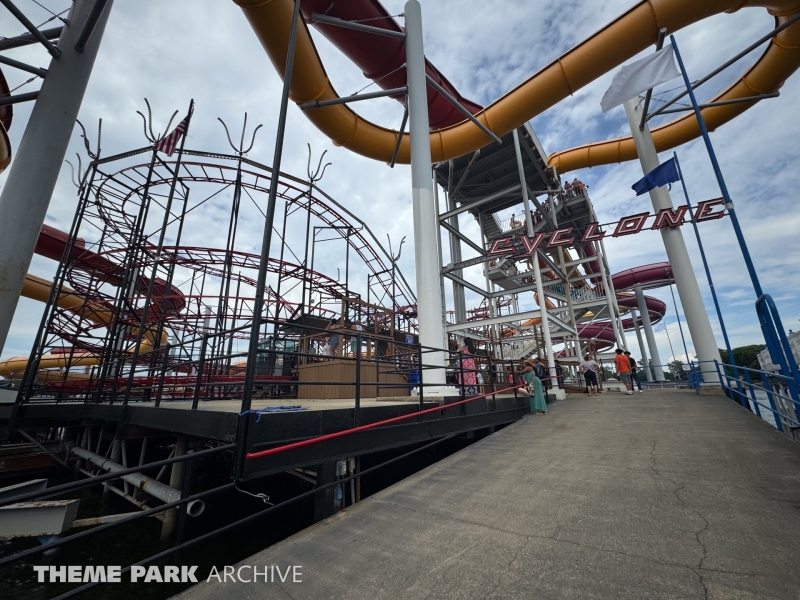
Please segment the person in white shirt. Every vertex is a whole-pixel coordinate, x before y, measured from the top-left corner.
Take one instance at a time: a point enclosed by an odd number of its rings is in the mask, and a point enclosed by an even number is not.
[[[320,348],[320,352],[319,353],[324,356],[331,356],[332,352],[332,349],[330,345],[329,340],[330,339],[326,338]]]
[[[580,368],[586,381],[588,395],[592,397],[592,390],[594,390],[594,395],[599,396],[598,388],[597,371],[598,363],[591,358],[591,355],[587,354],[584,359],[580,364]]]

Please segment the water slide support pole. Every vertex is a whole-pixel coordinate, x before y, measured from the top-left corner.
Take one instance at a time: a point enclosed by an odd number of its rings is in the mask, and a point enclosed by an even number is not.
[[[444,316],[441,312],[442,304],[440,278],[440,269],[436,244],[438,223],[434,204],[433,183],[431,175],[432,163],[429,139],[429,122],[421,8],[418,0],[409,0],[404,7],[406,31],[406,60],[407,68],[413,212],[419,334],[420,345],[439,349],[445,336]],[[429,371],[425,378],[428,384],[445,386],[445,369],[437,368]],[[445,366],[445,353],[438,351],[426,354],[426,364],[441,367]],[[437,391],[425,389],[426,396]]]
[[[653,380],[652,370],[649,365],[648,357],[641,333],[640,321],[637,316],[637,311],[632,308],[631,313],[634,323],[634,327],[641,355],[641,362],[647,378],[648,382],[652,382]]]
[[[565,398],[564,392],[559,388],[554,361],[554,357],[547,310],[547,302],[542,281],[539,259],[539,252],[538,248],[536,255],[532,257],[539,306],[541,313],[541,323],[545,346],[546,359],[550,377],[551,388],[547,395],[553,394],[559,399]],[[529,203],[528,190],[524,175],[524,169],[517,128],[512,131],[518,170],[528,234],[532,239],[535,234],[530,211]],[[565,280],[565,289],[569,286]]]
[[[69,15],[70,26],[65,26],[58,44],[60,56],[51,60],[49,67],[0,197],[0,273],[0,352],[5,343],[52,194],[56,184],[97,54],[112,4],[108,3],[83,51],[76,50],[75,45],[94,4],[93,0],[76,0]]]
[[[680,227],[662,227],[660,231],[684,311],[685,317],[698,359],[709,365],[721,360],[708,315],[706,311],[682,233]],[[645,175],[660,164],[648,125],[640,131],[641,111],[638,96],[625,102],[624,106],[637,152]],[[667,186],[662,186],[649,191],[653,207],[656,212],[664,208],[674,209]],[[706,383],[715,383],[716,373],[703,373],[703,378]],[[646,313],[642,313],[643,320]]]
[[[654,375],[656,381],[664,381],[665,379],[657,346],[650,318],[649,311],[647,307],[642,289],[640,285],[636,285],[634,289],[638,307],[645,335],[650,352],[650,358],[652,358]]]

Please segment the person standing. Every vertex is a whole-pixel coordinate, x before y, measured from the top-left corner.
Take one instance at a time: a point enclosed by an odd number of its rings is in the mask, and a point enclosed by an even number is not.
[[[594,395],[599,396],[597,374],[597,363],[592,358],[590,354],[586,354],[583,361],[580,364],[580,369],[584,376],[586,383],[588,396],[592,396],[592,391],[594,391]]]
[[[631,382],[631,375],[630,362],[621,349],[617,347],[615,358],[616,371],[619,376],[621,381],[625,384],[627,390],[625,395],[631,395],[633,394]]]
[[[529,396],[530,408],[531,414],[538,415],[547,415],[547,407],[543,391],[541,379],[536,375],[535,368],[535,363],[530,359],[526,359],[517,374],[520,375],[525,385],[521,392]]]
[[[634,382],[638,388],[638,392],[642,393],[643,391],[640,380],[639,381],[637,370],[637,362],[631,355],[629,351],[624,352],[629,361],[630,367],[631,389],[632,391]]]
[[[353,358],[362,351],[361,350],[358,340],[357,333],[362,331],[362,325],[359,323],[353,323],[350,327],[354,332],[350,339],[350,348]]]
[[[331,356],[332,350],[330,344],[330,340],[328,337],[324,337],[321,343],[319,354],[323,356]]]
[[[545,389],[549,389],[549,378],[546,379],[545,375],[546,371],[544,365],[541,361],[539,357],[535,358],[533,366],[537,377],[542,383]]]
[[[329,344],[331,351],[331,355],[335,356],[339,356],[340,340],[340,336],[338,332],[336,332],[338,325],[337,320],[332,320],[326,328],[326,329],[335,331],[329,336]]]
[[[461,349],[461,363],[457,372],[458,383],[462,386],[464,397],[470,397],[478,395],[477,378],[477,371],[472,350],[475,350],[469,338]]]

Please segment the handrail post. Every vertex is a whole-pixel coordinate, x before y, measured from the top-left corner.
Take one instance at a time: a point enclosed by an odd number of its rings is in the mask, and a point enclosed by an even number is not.
[[[424,406],[424,399],[423,376],[423,359],[422,346],[421,341],[418,345],[418,378],[419,400],[419,411],[423,410]]]
[[[204,366],[209,334],[205,333],[202,339],[198,368],[198,372],[194,391],[192,405],[192,410],[198,409],[200,390],[202,383]]]
[[[724,363],[722,366],[715,358],[714,362],[720,382],[721,387],[725,390],[729,390],[730,388],[727,372]]]
[[[492,398],[495,404],[494,408],[496,411],[496,397],[495,393],[496,391],[494,371],[494,365],[491,357],[491,353],[487,351],[488,373],[489,380],[490,386],[492,393]]]
[[[361,395],[361,368],[362,364],[361,339],[361,333],[359,330],[356,336],[357,350],[355,358],[355,400],[354,423],[354,427],[358,427],[360,423]]]
[[[758,417],[761,418],[760,408],[755,393],[755,389],[748,371],[744,369],[745,379],[749,388],[750,393],[753,403],[755,411]]]
[[[460,349],[458,353],[459,359],[460,381],[461,395],[462,399],[466,399],[466,390],[464,376],[463,353]]]
[[[516,383],[514,364],[513,358],[510,362],[512,378],[511,384],[513,387],[515,400],[515,404],[518,403],[518,389]]]
[[[161,371],[159,379],[159,383],[156,397],[155,402],[155,407],[159,407],[160,405],[163,392],[163,388],[168,364],[168,360],[171,347],[171,343],[166,343],[164,347],[164,357],[162,362]]]
[[[770,406],[776,426],[779,432],[784,432],[783,423],[782,425],[780,417],[781,413],[777,409],[774,396],[771,385],[769,385],[768,381],[764,388],[768,397]]]

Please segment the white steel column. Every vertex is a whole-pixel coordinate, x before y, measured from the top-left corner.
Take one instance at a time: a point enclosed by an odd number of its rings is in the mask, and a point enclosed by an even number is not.
[[[551,388],[550,393],[554,394],[557,399],[565,399],[564,392],[559,388],[554,361],[554,356],[548,318],[546,299],[542,282],[538,251],[531,258],[533,266],[539,306],[541,313],[541,324],[545,345],[546,359],[550,376]],[[514,128],[513,135],[519,176],[528,235],[534,238],[534,229],[530,211],[529,200],[525,178],[518,133]]]
[[[650,318],[649,313],[641,287],[638,284],[634,289],[643,326],[653,365],[654,376],[657,381],[662,381],[665,379],[658,350],[655,339]]]
[[[64,159],[112,5],[110,0],[101,15],[82,53],[74,49],[95,0],[75,0],[57,46],[61,52],[61,56],[52,59],[0,197],[0,313],[0,352],[4,346],[23,285]]]
[[[633,319],[635,331],[640,351],[642,366],[646,374],[647,380],[651,382],[653,381],[652,371],[648,362],[648,357],[642,337],[636,309],[631,309],[631,314]]]
[[[616,342],[616,347],[622,347],[621,340],[623,336],[620,330],[616,313],[616,307],[614,290],[610,287],[609,282],[611,277],[608,271],[608,265],[605,259],[603,249],[597,241],[595,249],[600,262],[601,270],[601,278],[604,291],[606,295],[607,306],[612,327]]]
[[[437,238],[438,262],[440,269],[443,264],[443,257],[440,221],[440,208],[437,183],[434,178],[432,185],[434,190],[434,201]],[[444,285],[444,278],[439,271],[439,280],[442,318],[444,325],[442,331],[443,336],[440,347],[443,348],[448,348],[448,338],[446,329],[447,315],[446,297]]]
[[[429,126],[421,9],[418,0],[410,0],[405,4],[406,46],[411,164],[418,322],[420,343],[425,346],[440,348],[445,335],[445,316],[442,312],[442,299],[437,241],[438,226],[431,173],[432,168],[429,135]],[[445,369],[431,369],[424,373],[424,382],[445,385]],[[445,367],[444,351],[424,354],[424,364]]]
[[[466,310],[465,291],[464,286],[457,282],[452,281],[452,288],[454,303],[454,309],[456,322],[466,322]],[[453,232],[449,232],[449,238],[450,260],[454,265],[462,261],[461,242],[460,238]],[[457,209],[455,200],[447,192],[446,196],[447,204],[447,210],[450,211]],[[457,231],[460,231],[458,215],[455,215],[449,219],[450,226]],[[463,270],[459,269],[453,272],[457,276],[463,278]]]
[[[684,311],[696,354],[700,361],[721,361],[717,345],[681,231],[680,227],[663,227],[660,231]],[[648,125],[645,125],[643,132],[639,130],[642,112],[638,97],[623,103],[642,168],[645,175],[660,164]],[[655,211],[673,207],[668,189],[663,186],[650,191],[650,197]],[[717,379],[714,373],[704,373],[704,380],[709,383]]]

